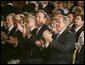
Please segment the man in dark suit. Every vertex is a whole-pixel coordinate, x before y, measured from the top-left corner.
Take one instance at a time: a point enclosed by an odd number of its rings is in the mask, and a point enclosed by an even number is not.
[[[53,40],[52,38],[52,34],[48,31],[46,31],[48,30],[44,31],[43,36],[45,38],[46,42],[46,48],[43,55],[44,59],[44,64],[71,64],[72,60],[73,50],[75,43],[75,36],[72,32],[67,29],[67,23],[64,18],[65,17],[61,16],[57,18],[52,21],[56,21],[56,25],[55,23],[56,27],[57,32],[56,30],[57,33],[58,31],[58,36],[57,34],[56,39]]]
[[[8,62],[6,61],[10,61],[12,59],[20,59],[22,57],[24,48],[22,42],[22,33],[18,30],[17,29],[16,25],[15,27],[12,17],[13,19],[13,14],[9,14],[6,18],[7,22],[6,20],[8,28],[8,31],[7,35],[5,34],[3,35],[6,35],[7,37],[7,39],[3,42],[6,42],[2,45],[4,45],[4,48],[0,51],[4,51],[0,54],[2,54],[2,59],[0,60],[4,61],[2,63],[4,64]]]
[[[32,30],[34,31],[31,31],[32,36],[29,38],[29,41],[31,45],[30,48],[31,48],[30,52],[31,50],[31,56],[30,54],[29,58],[25,59],[25,61],[22,61],[26,64],[39,64],[43,61],[41,60],[42,56],[42,51],[40,47],[39,48],[39,44],[37,44],[37,41],[43,40],[42,34],[45,30],[49,29],[47,25],[45,24],[47,20],[47,15],[43,10],[39,10],[36,14],[36,26],[38,26],[34,29]],[[40,62],[39,63],[39,61],[40,61]],[[21,62],[21,64],[22,64],[22,63]]]
[[[78,15],[80,14],[76,15],[75,20],[75,27],[72,32],[74,32],[76,37],[76,42],[75,46],[78,50],[76,59],[76,63],[79,64],[84,64],[84,19],[83,15]],[[79,53],[79,51],[80,51],[80,52]]]
[[[68,28],[72,31],[75,26],[74,21],[75,16],[74,18],[75,13],[73,12],[69,12],[68,15],[69,20],[69,24]]]

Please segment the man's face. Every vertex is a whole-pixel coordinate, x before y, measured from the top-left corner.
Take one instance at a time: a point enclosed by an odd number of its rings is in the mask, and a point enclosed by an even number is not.
[[[72,14],[68,14],[69,22],[72,23],[73,21],[73,15]]]
[[[41,12],[40,12],[36,14],[36,26],[42,26],[44,23],[45,25],[46,19],[43,13]]]
[[[81,16],[76,16],[75,21],[75,25],[77,26],[81,25],[82,21]]]
[[[20,15],[21,14],[17,14],[16,16],[15,14],[15,22],[21,24],[23,27],[24,23],[23,20]]]
[[[56,20],[53,20],[51,24],[52,29],[53,28],[56,28]]]
[[[27,24],[27,28],[31,28],[35,26],[35,19],[29,17],[28,19],[27,17],[27,22],[28,20]]]
[[[6,19],[7,26],[10,28],[12,26],[13,22],[12,16],[7,16]]]
[[[17,23],[21,23],[19,22],[21,21],[20,14],[16,14],[18,15],[15,15],[15,19]]]
[[[63,19],[64,18],[60,17],[56,20],[56,30],[59,32],[63,30],[64,29],[64,25],[65,25],[63,21]]]

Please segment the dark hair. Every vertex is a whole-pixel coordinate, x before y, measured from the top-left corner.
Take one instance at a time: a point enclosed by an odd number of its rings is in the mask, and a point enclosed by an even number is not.
[[[67,13],[70,14],[75,15],[75,12],[71,12]]]
[[[64,15],[64,11],[60,9],[59,9],[56,11],[60,11],[62,15]]]
[[[36,13],[42,12],[44,15],[44,17],[48,19],[49,17],[45,11],[43,10],[38,10]]]
[[[76,16],[80,16],[83,22],[84,20],[84,15],[76,14]]]

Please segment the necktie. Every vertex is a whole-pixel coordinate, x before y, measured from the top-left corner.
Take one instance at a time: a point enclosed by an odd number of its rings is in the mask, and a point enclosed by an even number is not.
[[[73,33],[75,33],[76,32],[74,28]]]
[[[56,38],[57,40],[60,35],[58,32]]]
[[[57,32],[57,34],[53,34],[53,39],[57,39],[56,38],[58,34]]]
[[[60,34],[58,33],[54,34],[53,33],[53,38],[54,40],[59,37]]]
[[[36,33],[36,37],[38,35],[39,29],[37,29]]]

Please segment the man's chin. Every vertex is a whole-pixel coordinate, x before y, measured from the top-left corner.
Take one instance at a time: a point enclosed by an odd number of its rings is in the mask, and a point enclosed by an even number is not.
[[[60,31],[60,29],[57,29],[57,31]]]

